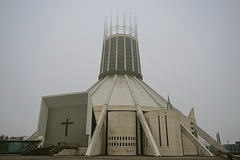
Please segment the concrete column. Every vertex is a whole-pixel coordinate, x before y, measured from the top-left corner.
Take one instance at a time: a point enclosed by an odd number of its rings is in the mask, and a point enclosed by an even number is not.
[[[107,108],[105,104],[102,109],[101,113],[99,117],[99,121],[98,119],[97,125],[94,132],[91,140],[88,146],[88,148],[85,155],[88,156],[90,156],[92,153],[96,142],[99,134],[102,128],[104,120],[106,116],[106,108]]]

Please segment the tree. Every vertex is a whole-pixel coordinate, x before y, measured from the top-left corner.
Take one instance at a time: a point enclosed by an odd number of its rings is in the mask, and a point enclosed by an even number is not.
[[[9,139],[9,136],[2,134],[0,137],[0,141],[7,140]]]
[[[3,141],[4,139],[4,135],[3,133],[0,137],[0,141]]]

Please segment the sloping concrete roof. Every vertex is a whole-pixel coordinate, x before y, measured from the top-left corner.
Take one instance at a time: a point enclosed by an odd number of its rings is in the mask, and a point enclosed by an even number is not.
[[[95,84],[93,86],[89,88],[89,92],[92,97],[93,106],[102,106],[105,104],[106,100],[109,96],[109,100],[108,105],[111,106],[135,106],[135,104],[132,93],[133,94],[134,94],[138,102],[137,103],[141,106],[147,107],[166,108],[167,104],[167,101],[152,89],[140,79],[137,78],[133,76],[123,75],[115,75],[116,76],[116,80],[114,82],[114,74],[113,76],[108,76],[105,78],[100,80]],[[113,88],[112,91],[110,95],[108,94],[110,89],[113,84]],[[133,93],[130,92],[130,90],[129,86],[130,84],[132,89],[133,87]],[[128,84],[126,79],[125,76],[127,76],[129,80],[129,85]]]
[[[81,92],[77,93],[63,94],[58,95],[46,96],[42,97],[42,98],[48,106],[52,108],[53,107],[59,107],[72,106],[76,106],[83,105],[87,104],[88,94],[88,92]]]

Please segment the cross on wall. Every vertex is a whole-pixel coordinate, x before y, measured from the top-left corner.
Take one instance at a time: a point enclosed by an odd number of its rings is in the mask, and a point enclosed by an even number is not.
[[[67,136],[68,130],[68,126],[69,124],[73,124],[73,122],[69,122],[68,119],[67,117],[66,122],[62,122],[60,123],[66,125],[65,130],[65,136]]]

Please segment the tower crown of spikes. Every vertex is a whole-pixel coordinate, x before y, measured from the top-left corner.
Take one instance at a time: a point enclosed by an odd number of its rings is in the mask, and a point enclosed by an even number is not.
[[[129,23],[130,24],[126,25],[125,18],[125,14],[124,12],[123,24],[119,26],[118,15],[117,16],[116,25],[113,25],[112,20],[112,14],[111,17],[110,24],[108,27],[107,20],[108,19],[105,20],[104,25],[104,37],[103,41],[102,54],[100,70],[99,79],[101,79],[109,75],[122,74],[128,75],[132,75],[140,79],[142,79],[140,60],[137,33],[137,27],[136,22],[134,17],[134,23],[132,26],[132,17],[130,13]]]

